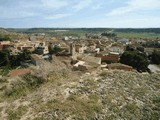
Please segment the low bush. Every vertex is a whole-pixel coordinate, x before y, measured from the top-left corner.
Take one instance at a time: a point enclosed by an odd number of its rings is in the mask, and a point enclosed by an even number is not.
[[[21,118],[21,116],[22,116],[26,113],[27,109],[25,106],[21,106],[19,107],[15,110],[11,110],[11,109],[7,111],[8,115],[8,120],[17,120]]]
[[[44,79],[38,77],[30,74],[26,74],[28,75],[24,75],[22,78],[16,79],[12,81],[11,80],[10,86],[9,84],[5,90],[4,89],[4,94],[6,97],[10,97],[15,98],[15,99],[19,97],[24,96],[28,93],[37,88],[41,86],[40,85],[44,83]]]

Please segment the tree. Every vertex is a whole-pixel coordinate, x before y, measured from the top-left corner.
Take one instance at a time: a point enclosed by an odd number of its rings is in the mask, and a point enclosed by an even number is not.
[[[54,44],[54,48],[52,44],[51,44],[48,46],[49,52],[50,55],[55,54],[56,54],[61,51],[61,48],[59,46],[55,45]]]
[[[144,72],[148,70],[148,67],[149,63],[147,57],[144,53],[140,53],[136,51],[127,51],[125,52],[124,52],[120,58],[120,62],[123,64],[125,64],[131,66],[139,71],[143,71]]]
[[[0,67],[5,66],[7,66],[13,68],[17,66],[19,66],[21,61],[30,60],[30,58],[31,52],[27,50],[23,50],[23,52],[18,55],[10,55],[10,52],[7,50],[3,50],[1,51],[0,52]]]
[[[53,48],[53,53],[56,54],[61,51],[61,48],[59,46],[55,45]]]
[[[2,50],[4,51],[0,51],[0,66],[9,66],[10,64],[10,54],[8,50]]]
[[[28,60],[30,60],[31,56],[31,52],[29,50],[25,49],[22,51],[23,52],[19,54],[19,60],[23,61]]]
[[[20,65],[20,61],[19,56],[15,55],[12,55],[10,58],[10,64],[11,68],[13,68]]]
[[[126,51],[134,51],[134,48],[129,45],[126,46]]]
[[[160,64],[160,52],[155,50],[154,51],[151,56],[151,59],[152,63],[156,64]]]
[[[104,32],[100,35],[108,37],[115,37],[118,36],[114,33],[108,32]]]

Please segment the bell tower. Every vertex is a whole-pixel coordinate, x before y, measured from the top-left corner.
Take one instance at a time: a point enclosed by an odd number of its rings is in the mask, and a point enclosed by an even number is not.
[[[75,45],[76,44],[72,43],[70,45],[70,52],[71,56],[74,56],[75,54]]]

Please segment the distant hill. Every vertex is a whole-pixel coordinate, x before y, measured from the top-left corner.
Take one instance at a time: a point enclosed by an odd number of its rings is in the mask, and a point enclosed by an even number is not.
[[[0,28],[0,38],[8,37],[12,40],[19,38],[23,38],[28,36],[22,32],[17,32],[17,30],[13,29],[12,30],[10,29]]]
[[[69,36],[73,36],[82,37],[86,35],[87,34],[101,34],[105,32],[111,32],[117,34],[118,37],[121,38],[129,38],[127,39],[135,38],[140,39],[138,38],[151,39],[155,39],[160,38],[160,28],[14,28],[16,29],[10,28],[12,29],[4,29],[10,32],[18,33],[23,34],[32,34],[43,33],[47,34],[51,36],[58,37]]]
[[[45,33],[48,32],[52,32],[56,30],[65,30],[76,31],[74,30],[78,31],[91,32],[102,32],[107,31],[122,32],[129,33],[131,32],[138,33],[136,32],[141,33],[160,33],[160,28],[34,28],[26,29],[28,28],[24,29],[26,28],[22,28],[18,29],[8,29],[8,30],[16,32],[20,32],[31,33],[43,33],[41,32]]]
[[[131,28],[127,28],[121,29],[122,28],[119,29],[115,29],[116,33],[117,32],[131,33],[129,32],[137,33],[160,33],[160,28],[134,28],[136,29]]]
[[[9,31],[3,28],[0,28],[0,35],[8,35],[9,33]]]

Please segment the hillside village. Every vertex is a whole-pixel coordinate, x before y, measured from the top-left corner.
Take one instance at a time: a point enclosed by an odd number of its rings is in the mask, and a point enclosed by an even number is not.
[[[126,46],[130,46],[134,49],[140,49],[144,52],[149,56],[155,49],[159,50],[160,43],[160,39],[153,40],[139,39],[135,39],[117,38],[114,40],[105,36],[100,35],[96,35],[97,37],[91,35],[84,38],[82,38],[74,36],[65,36],[60,38],[52,37],[49,36],[44,33],[40,33],[36,34],[32,34],[24,35],[19,38],[14,39],[11,41],[6,40],[4,41],[0,41],[0,50],[8,49],[9,50],[11,55],[16,55],[20,53],[24,50],[27,50],[31,52],[31,61],[27,62],[21,62],[22,69],[30,69],[30,66],[35,65],[37,68],[40,64],[44,64],[48,62],[54,62],[55,57],[64,62],[74,70],[85,71],[90,71],[98,69],[116,69],[128,71],[137,71],[131,66],[126,65],[120,63],[120,57],[124,52],[126,50]],[[49,45],[51,49],[55,47],[59,49],[60,50],[55,53],[51,53],[50,49],[49,51]],[[27,73],[32,70],[26,70]],[[22,72],[23,75],[26,72]],[[22,73],[16,73],[18,74],[16,75],[20,74]],[[13,72],[14,74],[14,69]],[[11,73],[12,75],[12,70]]]
[[[10,32],[3,29],[3,34],[1,36],[8,35],[7,39],[0,41],[0,52],[9,51],[10,58],[16,58],[15,56],[27,58],[28,59],[14,59],[16,60],[20,60],[20,64],[16,64],[6,70],[3,61],[1,65],[0,86],[0,119],[8,120],[48,120],[52,119],[59,120],[89,120],[93,119],[104,120],[133,119],[137,120],[141,119],[148,120],[158,120],[160,117],[160,101],[160,88],[159,90],[160,80],[159,74],[160,72],[159,65],[153,65],[149,58],[155,51],[159,51],[160,43],[159,38],[151,40],[149,39],[132,38],[132,39],[115,36],[111,37],[105,36],[101,34],[92,34],[81,36],[51,36],[45,33],[22,33]],[[121,60],[125,52],[139,54],[147,58],[147,67],[146,71],[141,71],[132,66],[122,63]],[[65,31],[57,31],[61,33]],[[127,49],[132,50],[128,52]],[[133,61],[126,61],[132,63]],[[0,56],[1,58],[5,56]]]
[[[160,0],[0,0],[0,120],[160,120]]]

